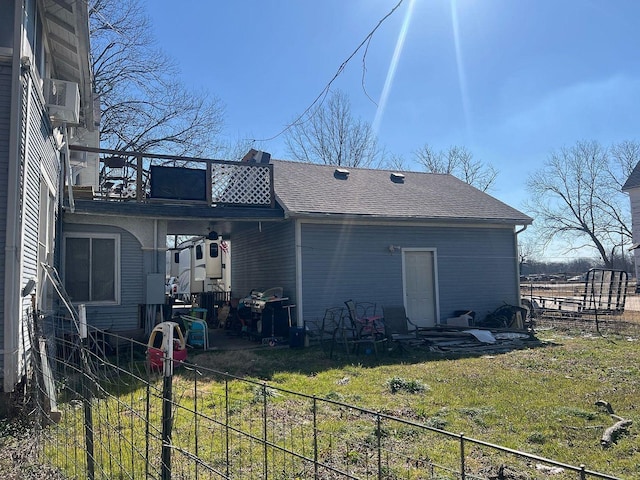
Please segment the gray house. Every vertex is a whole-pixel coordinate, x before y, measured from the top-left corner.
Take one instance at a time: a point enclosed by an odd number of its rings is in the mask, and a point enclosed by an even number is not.
[[[34,307],[40,311],[52,311],[52,297],[44,285],[42,263],[53,264],[57,240],[59,204],[63,195],[63,171],[69,179],[93,175],[91,154],[67,155],[67,168],[63,169],[63,153],[70,144],[90,145],[98,142],[94,127],[91,71],[88,56],[89,36],[87,3],[68,0],[0,0],[0,275],[4,284],[0,300],[0,372],[3,393],[11,392],[24,375],[31,351],[27,325]]]
[[[442,322],[457,310],[470,309],[482,316],[505,303],[519,305],[519,280],[517,246],[517,230],[531,223],[531,218],[450,175],[349,168],[275,160],[239,162],[146,156],[148,162],[183,163],[191,168],[178,167],[169,176],[174,198],[156,198],[155,189],[134,188],[134,198],[117,198],[111,193],[97,195],[90,199],[75,201],[75,212],[64,211],[62,272],[71,291],[70,278],[65,270],[81,264],[74,256],[78,242],[109,254],[98,258],[110,260],[81,267],[93,271],[109,291],[96,290],[97,298],[83,298],[89,321],[97,327],[120,331],[142,326],[145,321],[140,312],[160,302],[163,287],[156,279],[164,277],[166,234],[206,235],[210,230],[231,241],[231,295],[244,298],[250,291],[280,287],[295,306],[292,314],[298,325],[321,318],[327,307],[340,306],[347,300],[374,302],[378,305],[405,305],[410,318],[419,325],[431,326]],[[101,164],[116,156],[134,160],[138,154],[102,151]],[[180,195],[180,175],[194,176],[199,170],[204,176],[199,188],[197,179],[186,182]],[[202,193],[192,193],[202,187]]]
[[[640,260],[640,174],[640,161],[635,167],[623,186],[622,191],[628,193],[630,201],[632,226],[632,249],[634,256],[635,274],[635,278],[639,278]],[[640,283],[636,287],[636,291],[640,291]]]
[[[405,305],[408,316],[418,325],[431,326],[442,322],[457,310],[470,309],[482,315],[505,303],[519,305],[519,279],[517,245],[517,228],[531,223],[531,218],[450,175],[349,168],[273,160],[275,196],[284,213],[284,220],[261,225],[244,225],[234,231],[233,241],[232,280],[234,292],[241,293],[273,286],[283,286],[296,303],[299,322],[321,318],[326,307],[341,306],[346,299],[374,302],[378,305]]]

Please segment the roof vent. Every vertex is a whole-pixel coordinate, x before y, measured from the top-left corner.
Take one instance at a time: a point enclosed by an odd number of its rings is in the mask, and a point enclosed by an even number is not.
[[[393,172],[390,174],[390,178],[393,183],[404,183],[405,177],[405,175],[401,173]]]
[[[346,169],[342,168],[336,168],[334,172],[334,177],[337,179],[345,180],[349,177],[350,171]]]

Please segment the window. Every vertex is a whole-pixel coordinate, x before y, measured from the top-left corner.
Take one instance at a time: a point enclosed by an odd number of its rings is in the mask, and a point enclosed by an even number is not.
[[[13,24],[14,18],[14,0],[0,0],[0,9],[3,13],[0,17],[0,49],[5,48],[9,49],[13,47],[13,36],[14,28]]]
[[[212,258],[217,258],[219,254],[218,248],[218,244],[214,242],[211,242],[209,246],[209,257]]]
[[[74,303],[119,303],[119,236],[113,235],[67,235],[65,239],[64,281],[67,292]]]

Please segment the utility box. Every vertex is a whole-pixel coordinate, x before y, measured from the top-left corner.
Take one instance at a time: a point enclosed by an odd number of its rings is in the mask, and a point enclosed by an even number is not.
[[[160,273],[147,274],[146,289],[146,304],[150,305],[161,304],[165,304],[165,274]]]

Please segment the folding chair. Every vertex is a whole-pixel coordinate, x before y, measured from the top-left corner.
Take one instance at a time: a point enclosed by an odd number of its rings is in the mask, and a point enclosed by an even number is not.
[[[383,322],[385,326],[385,331],[389,344],[389,350],[397,348],[401,353],[406,351],[405,345],[415,344],[420,343],[418,332],[418,326],[413,323],[406,315],[405,306],[383,306]]]
[[[329,351],[329,358],[332,358],[333,353],[336,342],[340,339],[339,331],[341,327],[344,308],[340,307],[333,307],[331,308],[327,308],[323,317],[319,333],[319,340],[321,347],[325,352]]]
[[[370,345],[377,359],[378,351],[378,345],[387,343],[387,338],[385,332],[384,325],[381,321],[381,317],[358,317],[357,312],[356,305],[353,300],[349,300],[345,302],[347,309],[347,314],[344,319],[342,328],[343,340],[348,354],[353,347],[354,353],[358,354],[360,345]]]

